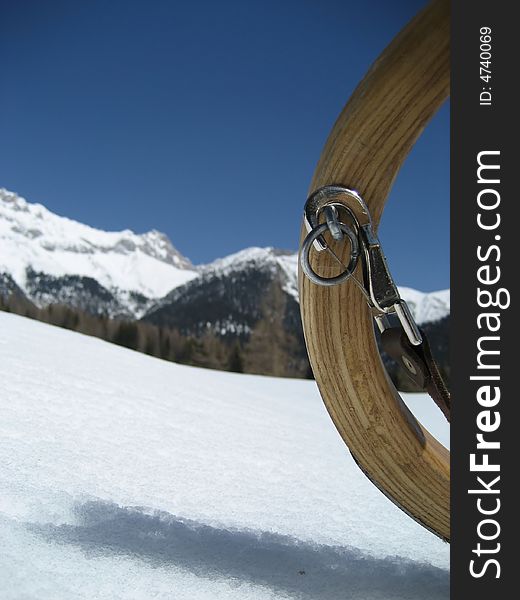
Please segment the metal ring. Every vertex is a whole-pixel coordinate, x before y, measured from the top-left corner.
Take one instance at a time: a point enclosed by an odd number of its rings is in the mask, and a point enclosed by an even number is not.
[[[352,275],[355,270],[359,256],[359,245],[357,236],[345,223],[339,222],[337,224],[342,232],[349,238],[351,246],[351,254],[349,263],[345,271],[338,275],[330,278],[323,277],[317,274],[313,269],[310,263],[309,256],[310,250],[315,240],[329,229],[327,223],[320,224],[309,232],[304,241],[301,248],[300,259],[300,263],[303,271],[308,278],[315,284],[325,286],[333,286],[344,282]]]

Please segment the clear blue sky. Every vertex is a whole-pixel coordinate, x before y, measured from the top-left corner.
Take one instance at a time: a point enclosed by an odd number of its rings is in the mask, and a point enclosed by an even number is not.
[[[20,2],[1,0],[0,43],[2,91],[0,95],[0,184],[58,213],[106,230],[130,228],[140,233],[155,228],[167,233],[176,247],[197,264],[254,245],[296,249],[303,205],[312,173],[329,130],[355,86],[382,49],[425,2],[408,0],[319,0],[198,0],[27,0]],[[416,145],[393,190],[380,232],[397,283],[429,291],[449,286],[449,108],[445,106]]]

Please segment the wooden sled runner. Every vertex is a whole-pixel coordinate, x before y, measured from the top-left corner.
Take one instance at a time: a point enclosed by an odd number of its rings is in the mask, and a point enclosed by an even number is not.
[[[299,279],[301,311],[307,347],[314,374],[324,402],[338,430],[360,467],[374,484],[410,516],[445,540],[450,540],[450,454],[415,418],[404,404],[390,380],[382,363],[375,338],[373,315],[362,292],[351,277],[339,285],[329,286],[315,285],[300,269]],[[309,191],[310,195],[325,186],[337,185],[357,191],[368,207],[374,227],[379,223],[390,188],[409,151],[428,122],[449,95],[450,27],[449,0],[435,0],[413,19],[378,58],[343,109],[329,136],[316,169]],[[318,250],[312,245],[308,257],[312,270],[325,277],[337,276],[341,269],[331,253]],[[352,246],[336,243],[338,255],[348,263],[345,254]],[[355,275],[363,279],[362,268],[357,264]],[[308,233],[304,227],[302,241]],[[418,189],[417,202],[422,201]]]

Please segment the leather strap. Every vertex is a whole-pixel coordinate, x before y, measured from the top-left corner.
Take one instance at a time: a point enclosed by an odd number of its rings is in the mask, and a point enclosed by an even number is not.
[[[434,359],[425,333],[421,330],[423,341],[421,345],[413,346],[408,340],[406,335],[400,327],[392,327],[383,331],[381,335],[382,346],[385,352],[401,366],[410,379],[414,381],[420,388],[429,394],[443,413],[446,418],[450,423],[451,401],[450,394],[445,384],[437,364]]]

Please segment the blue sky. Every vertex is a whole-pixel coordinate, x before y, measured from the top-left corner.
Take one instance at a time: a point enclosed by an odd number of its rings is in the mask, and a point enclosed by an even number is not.
[[[368,67],[397,32],[425,3],[416,1],[352,0],[290,1],[60,0],[12,2],[1,0],[0,51],[2,58],[2,93],[0,97],[0,184],[58,213],[106,230],[130,228],[140,233],[155,228],[167,233],[176,247],[197,264],[254,245],[297,249],[302,210],[311,177],[327,135],[339,112]],[[397,283],[428,291],[449,286],[449,107],[444,106],[416,145],[395,185],[379,232]]]

